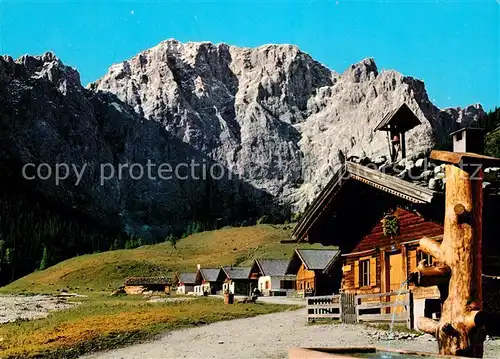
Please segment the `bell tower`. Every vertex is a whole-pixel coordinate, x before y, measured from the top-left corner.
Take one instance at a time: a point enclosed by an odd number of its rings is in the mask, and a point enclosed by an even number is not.
[[[422,123],[420,121],[410,108],[404,103],[400,107],[386,114],[382,121],[378,124],[374,130],[374,132],[379,131],[383,131],[387,132],[390,156],[391,162],[395,162],[406,157],[406,142],[405,133]]]

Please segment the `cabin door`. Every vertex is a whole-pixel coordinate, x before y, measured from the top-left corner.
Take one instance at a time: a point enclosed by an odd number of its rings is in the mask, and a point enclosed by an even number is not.
[[[403,270],[403,256],[401,252],[396,254],[391,254],[389,257],[389,292],[400,292],[402,283],[406,280],[406,276]],[[398,307],[394,308],[391,312],[395,311],[399,313],[405,309],[402,307]],[[397,301],[396,295],[390,297],[391,302]],[[401,300],[401,298],[398,299]]]

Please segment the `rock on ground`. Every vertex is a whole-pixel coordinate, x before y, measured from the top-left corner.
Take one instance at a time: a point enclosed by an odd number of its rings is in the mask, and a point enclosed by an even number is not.
[[[70,303],[64,298],[42,295],[38,295],[34,296],[0,296],[0,324],[11,322],[18,320],[29,320],[41,318],[48,316],[49,312],[54,311],[68,309],[74,306],[76,303]]]

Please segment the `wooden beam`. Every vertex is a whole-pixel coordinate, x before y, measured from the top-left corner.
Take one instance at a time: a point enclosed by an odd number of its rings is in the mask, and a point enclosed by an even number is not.
[[[388,175],[379,171],[354,163],[348,162],[346,165],[347,169],[355,178],[372,186],[391,193],[397,196],[420,203],[430,203],[435,196],[436,192],[421,186],[403,180],[393,176]]]
[[[456,164],[456,165],[463,164],[479,164],[487,166],[500,166],[500,158],[491,157],[474,153],[466,152],[452,152],[446,151],[432,150],[430,157],[431,159],[447,163]]]
[[[404,245],[401,246],[402,264],[402,270],[404,274],[404,278],[407,279],[409,275],[408,270],[408,254],[407,247]],[[408,284],[407,283],[405,289],[409,288],[408,287]]]
[[[443,285],[448,284],[451,275],[451,271],[449,267],[445,265],[434,267],[422,267],[417,269],[418,273],[418,277],[416,285],[423,287],[429,287],[437,285]]]
[[[440,261],[442,256],[441,255],[441,243],[437,241],[434,239],[426,237],[423,237],[419,242],[420,249],[427,254],[428,254]]]
[[[402,158],[406,158],[406,145],[405,132],[401,132],[400,135],[400,143],[402,154]]]

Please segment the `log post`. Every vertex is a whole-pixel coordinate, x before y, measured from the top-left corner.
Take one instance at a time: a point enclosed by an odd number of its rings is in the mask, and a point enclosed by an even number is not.
[[[442,306],[441,317],[438,322],[427,318],[418,318],[418,329],[437,337],[440,354],[482,358],[483,354],[483,345],[486,335],[485,328],[481,320],[482,300],[482,207],[483,203],[482,190],[483,172],[481,168],[470,164],[478,165],[498,161],[498,159],[469,153],[455,153],[439,151],[432,151],[431,158],[450,163],[446,165],[446,180],[444,234],[442,243],[426,238],[421,238],[420,245],[422,250],[436,258],[440,263],[439,267],[432,269],[418,268],[417,285],[427,286],[436,284],[440,287]]]

